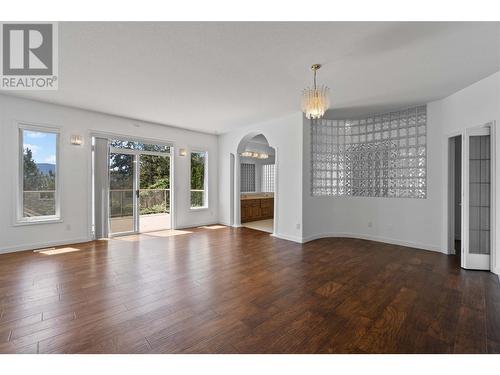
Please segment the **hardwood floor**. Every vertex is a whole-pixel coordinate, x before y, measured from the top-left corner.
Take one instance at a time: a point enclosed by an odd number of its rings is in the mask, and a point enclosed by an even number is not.
[[[321,239],[302,245],[274,238],[265,233],[245,228],[236,229],[221,227],[217,229],[195,229],[169,236],[162,232],[64,247],[51,255],[27,252],[0,255],[0,353],[500,353],[500,289],[497,276],[487,272],[460,270],[455,257],[397,246],[356,239]]]

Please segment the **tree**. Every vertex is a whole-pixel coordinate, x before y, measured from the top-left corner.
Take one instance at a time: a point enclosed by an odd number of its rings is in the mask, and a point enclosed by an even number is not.
[[[205,157],[205,153],[191,153],[191,189],[196,190],[204,190]]]
[[[140,185],[141,189],[166,189],[170,188],[170,161],[167,157],[152,155],[140,155]]]
[[[33,158],[32,152],[30,148],[25,148],[23,156],[23,191],[29,191],[40,190],[40,184],[41,186],[40,180],[41,174]]]
[[[32,216],[51,215],[55,214],[55,198],[54,194],[55,188],[55,175],[51,170],[46,174],[41,172],[33,158],[33,154],[31,148],[25,148],[23,155],[23,210],[26,215]]]
[[[193,152],[191,155],[191,190],[204,190],[205,174],[205,153],[197,153]],[[191,207],[200,207],[204,205],[203,199],[204,191],[191,191]]]
[[[131,189],[133,185],[133,156],[128,154],[120,154],[110,153],[110,189]]]

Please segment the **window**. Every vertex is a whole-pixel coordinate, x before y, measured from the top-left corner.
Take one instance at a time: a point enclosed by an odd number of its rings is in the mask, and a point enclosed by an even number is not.
[[[262,165],[262,178],[261,183],[262,181],[261,191],[264,192],[274,192],[275,190],[274,182],[275,170],[275,164],[266,164]]]
[[[191,152],[190,189],[190,196],[191,208],[205,208],[208,206],[207,201],[207,152]]]
[[[255,164],[247,163],[241,163],[240,174],[240,192],[255,192]]]
[[[30,222],[54,220],[59,219],[58,178],[58,145],[59,135],[57,130],[50,130],[44,128],[21,126],[19,130],[20,142],[20,169],[18,218],[18,222]]]
[[[426,198],[426,138],[427,116],[426,105],[399,111],[352,120],[337,120],[323,119],[311,121],[311,192],[313,196],[353,196],[407,198]]]

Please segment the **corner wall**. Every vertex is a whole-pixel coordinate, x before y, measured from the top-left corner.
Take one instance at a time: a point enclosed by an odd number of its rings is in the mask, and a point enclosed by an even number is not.
[[[310,123],[304,119],[303,132],[304,145],[303,150],[303,204],[304,242],[318,238],[333,236],[344,236],[369,239],[447,253],[447,203],[445,198],[447,189],[447,176],[446,157],[449,135],[496,120],[496,208],[496,237],[492,251],[495,272],[500,274],[500,184],[498,180],[500,176],[500,71],[443,99],[428,103],[427,146],[427,199],[344,197],[335,198],[327,197],[311,197],[310,190]]]
[[[217,136],[156,124],[24,99],[0,95],[0,138],[1,172],[3,180],[0,198],[0,253],[35,248],[86,241],[90,239],[91,215],[91,154],[90,133],[95,132],[110,133],[132,137],[140,137],[173,143],[175,152],[174,161],[174,181],[176,192],[174,199],[174,220],[176,227],[198,226],[218,222],[218,196],[217,192],[218,160]],[[16,143],[17,121],[43,124],[60,128],[60,156],[59,160],[60,174],[61,213],[63,222],[57,223],[15,226],[16,199],[18,162],[18,147]],[[179,157],[176,151],[179,147],[184,148],[208,151],[208,190],[209,208],[201,210],[190,210],[189,178],[190,156]],[[70,145],[71,134],[83,135],[84,145],[79,147]]]
[[[303,205],[304,209],[304,242],[323,237],[351,237],[368,239],[436,251],[440,251],[441,229],[440,213],[441,201],[441,140],[440,126],[441,118],[441,109],[439,103],[428,103],[427,110],[427,166],[427,199],[363,197],[311,197],[310,160],[311,153],[310,142],[310,121],[304,118],[304,179],[303,183],[304,187]]]

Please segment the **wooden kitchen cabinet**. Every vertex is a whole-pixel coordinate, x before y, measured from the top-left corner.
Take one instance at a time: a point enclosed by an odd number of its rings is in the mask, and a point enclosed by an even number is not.
[[[268,219],[273,218],[274,208],[274,198],[258,198],[256,199],[249,199],[241,200],[241,223],[252,221]]]

